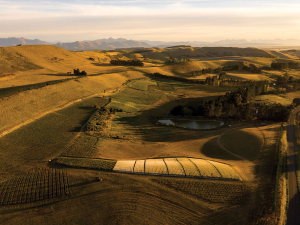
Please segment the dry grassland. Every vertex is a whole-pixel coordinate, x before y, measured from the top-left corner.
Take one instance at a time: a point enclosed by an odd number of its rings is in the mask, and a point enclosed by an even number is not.
[[[294,98],[298,98],[300,95],[300,91],[298,90],[294,91],[293,89],[292,91],[279,93],[280,94],[273,94],[261,95],[256,97],[256,100],[264,102],[268,104],[269,103],[279,103],[283,105],[288,105],[292,104]]]
[[[2,69],[0,73],[0,87],[6,87],[30,84],[53,80],[63,79],[74,76],[67,75],[67,71],[73,73],[73,69],[79,68],[81,71],[85,70],[89,75],[107,72],[108,73],[115,70],[120,70],[119,66],[113,66],[109,64],[110,56],[105,53],[92,51],[78,52],[72,52],[53,46],[20,46],[18,47],[9,47],[1,48],[0,55],[2,56],[2,60],[0,60],[0,66]],[[90,60],[89,58],[93,58],[95,60]]]
[[[33,69],[34,65],[36,68],[34,69],[42,68],[65,73],[70,70],[74,68],[80,67],[91,63],[86,59],[79,55],[74,52],[71,52],[58,47],[47,45],[42,46],[38,46],[24,45],[26,46],[12,47],[8,47],[2,48],[3,57],[7,63],[18,70],[28,70]],[[24,66],[20,67],[16,60],[17,58],[20,62],[24,62]]]
[[[39,70],[34,70],[24,71],[16,73],[15,74],[14,76],[6,77],[6,79],[0,79],[0,88],[5,88],[10,87],[27,85],[32,84],[45,82],[55,80],[59,80],[71,78],[75,77],[72,73],[71,75],[63,74],[57,74],[56,72],[46,69],[37,69]]]
[[[22,127],[0,139],[0,170],[1,174],[0,181],[4,180],[11,176],[27,170],[32,167],[36,167],[48,161],[58,154],[60,154],[73,138],[80,132],[81,128],[95,110],[94,105],[102,106],[108,103],[108,99],[96,97],[75,104],[66,108],[47,115],[27,125]],[[80,156],[88,153],[85,152],[79,152]],[[84,149],[84,145],[80,147]],[[68,150],[71,151],[70,147]]]
[[[41,114],[73,101],[89,96],[100,93],[103,94],[104,90],[111,90],[115,89],[131,78],[131,79],[143,76],[137,72],[131,72],[133,73],[110,74],[98,76],[81,78],[77,80],[70,80],[70,81],[33,90],[26,91],[1,100],[0,101],[0,123],[1,125],[0,132],[2,132],[17,125],[35,117],[37,117]]]
[[[87,136],[83,134],[76,139],[57,160],[61,165],[47,161],[63,151],[77,134],[94,110],[91,106],[106,104],[99,98],[91,98],[45,116],[5,136],[0,139],[0,182],[5,181],[12,185],[19,181],[18,175],[35,167],[46,166],[62,170],[68,173],[69,183],[73,195],[37,206],[33,204],[11,207],[10,200],[4,200],[8,204],[0,209],[1,224],[25,224],[29,221],[33,224],[212,224],[261,224],[268,220],[270,225],[274,222],[271,208],[273,201],[272,195],[274,188],[273,166],[276,159],[275,149],[280,124],[271,123],[259,128],[259,123],[233,122],[231,128],[225,127],[217,130],[201,131],[189,130],[153,124],[148,119],[153,115],[167,115],[174,106],[187,103],[194,104],[200,99],[212,99],[236,88],[215,87],[191,84],[151,77],[150,81],[137,81],[121,86],[130,79],[145,78],[145,73],[159,72],[171,76],[188,73],[201,67],[206,68],[244,60],[268,67],[276,55],[285,58],[289,56],[274,52],[251,48],[247,49],[231,48],[185,48],[153,49],[153,51],[133,55],[138,58],[144,55],[150,59],[144,68],[134,68],[108,65],[111,58],[127,59],[133,53],[129,51],[101,51],[71,52],[51,46],[22,46],[12,48],[0,48],[0,67],[7,64],[3,71],[16,75],[18,71],[23,73],[14,80],[0,81],[0,87],[41,80],[56,79],[54,73],[61,79],[60,73],[65,73],[74,68],[87,71],[90,76],[20,93],[0,100],[0,132],[15,126],[68,103],[87,96],[97,94],[109,96],[112,100],[111,105],[125,108],[128,112],[117,113],[107,130],[107,138]],[[221,162],[230,165],[240,176],[244,182],[200,180],[187,178],[143,176],[138,174],[132,175],[103,171],[113,169],[118,160],[133,160],[126,168],[131,172],[132,162],[136,163],[133,172],[154,172],[146,165],[175,165],[171,158],[176,157],[180,163],[185,161],[182,157],[200,158],[214,161],[206,161],[218,176],[232,176],[232,171],[223,169]],[[169,56],[180,57],[185,55],[200,59],[202,56],[203,62],[192,61],[188,63],[169,66],[163,66],[154,60],[166,60]],[[264,77],[276,79],[274,71],[259,75],[233,71],[229,75],[247,79],[251,76],[258,80]],[[221,134],[221,146],[249,160],[242,160],[223,150],[217,143]],[[288,99],[294,98],[299,92],[290,92],[283,95]],[[27,181],[32,184],[39,179],[40,175],[33,175]],[[193,164],[188,164],[185,173],[193,174]],[[172,167],[171,173],[180,175],[180,168]],[[1,193],[9,188],[0,183]],[[154,158],[169,158],[159,163]],[[4,199],[15,199],[12,193]],[[102,178],[100,182],[95,182],[95,177]],[[142,161],[147,158],[145,168]],[[295,69],[292,76],[298,76]],[[38,74],[42,71],[46,73],[51,75]],[[194,162],[200,166],[204,163]],[[219,172],[216,168],[222,168]]]

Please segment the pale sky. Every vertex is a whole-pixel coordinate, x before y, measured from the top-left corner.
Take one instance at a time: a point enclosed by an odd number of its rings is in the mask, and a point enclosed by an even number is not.
[[[154,0],[150,1],[140,0],[106,0],[102,1],[92,0],[47,0],[0,0],[0,38],[13,37],[23,37],[31,39],[37,38],[45,41],[54,42],[60,41],[65,42],[100,39],[112,37],[139,40],[182,41],[215,41],[227,39],[244,39],[248,40],[259,39],[300,39],[300,0],[287,0],[283,1],[273,0],[258,1],[254,0],[206,0],[166,1]]]

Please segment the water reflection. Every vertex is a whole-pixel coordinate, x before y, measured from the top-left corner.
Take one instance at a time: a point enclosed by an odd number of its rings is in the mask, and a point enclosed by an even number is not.
[[[173,124],[179,127],[197,129],[213,129],[218,127],[224,125],[224,122],[220,121],[210,120],[198,120],[180,119],[174,119],[170,118],[172,119],[162,119],[157,122],[159,122],[165,124]]]

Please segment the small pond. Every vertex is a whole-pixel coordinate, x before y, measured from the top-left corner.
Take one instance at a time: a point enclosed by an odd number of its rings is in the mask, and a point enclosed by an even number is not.
[[[174,124],[178,127],[188,128],[197,129],[213,129],[218,127],[224,125],[224,122],[220,121],[210,120],[199,120],[181,119],[175,119],[169,118],[171,119],[162,119],[158,121],[159,123],[168,124]]]

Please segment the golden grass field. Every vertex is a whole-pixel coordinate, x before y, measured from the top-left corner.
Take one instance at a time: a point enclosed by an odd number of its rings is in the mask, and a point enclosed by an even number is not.
[[[214,130],[198,131],[158,125],[150,122],[151,116],[167,116],[172,108],[180,104],[196,104],[198,100],[213,99],[237,88],[210,86],[186,83],[154,77],[150,74],[157,72],[165,75],[186,77],[190,79],[204,79],[207,75],[191,78],[190,73],[199,69],[233,64],[248,63],[269,67],[273,61],[293,59],[296,57],[274,51],[258,49],[177,47],[173,48],[153,48],[141,53],[129,50],[72,52],[51,46],[22,46],[16,47],[0,48],[0,67],[3,71],[0,75],[0,88],[19,86],[64,79],[74,77],[66,73],[76,68],[87,71],[88,76],[76,78],[63,82],[17,93],[0,99],[0,133],[10,130],[11,132],[0,138],[0,224],[50,224],[231,224],[276,224],[284,215],[275,214],[272,210],[274,186],[274,167],[280,124],[268,121],[266,126],[261,126],[259,121],[250,122],[228,121],[232,126]],[[112,114],[103,133],[84,132],[83,126],[96,109],[94,106],[117,107],[124,111]],[[248,80],[276,80],[277,75],[283,75],[286,71],[267,70],[260,74],[254,74],[242,71],[231,71],[227,73],[229,78]],[[160,168],[164,174],[195,174],[195,167],[207,177],[213,176],[219,178],[232,176],[235,170],[242,181],[199,179],[187,177],[168,177],[150,175],[156,168]],[[256,100],[289,104],[298,95],[300,91],[289,91],[284,93],[259,96]],[[144,54],[147,58],[144,67],[113,66],[108,63],[112,59],[143,59]],[[164,61],[170,57],[191,57],[190,62],[164,66]],[[128,160],[124,165],[125,170],[150,173],[149,175],[118,173],[112,171],[115,166]],[[52,171],[50,176],[55,182],[42,182],[47,173],[38,171]],[[179,162],[183,162],[188,158],[192,158],[184,169],[179,167]],[[299,77],[297,69],[287,71],[294,77]],[[65,177],[61,178],[62,174],[67,174],[68,182],[67,186]],[[70,192],[64,192],[63,187],[69,187]],[[30,191],[30,185],[34,186],[34,191]],[[96,181],[94,177],[99,177],[100,181]]]

